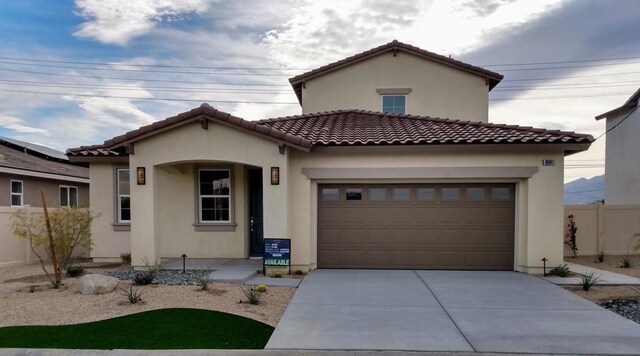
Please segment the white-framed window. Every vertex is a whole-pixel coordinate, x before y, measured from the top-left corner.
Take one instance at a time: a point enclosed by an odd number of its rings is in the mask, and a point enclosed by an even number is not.
[[[23,182],[18,180],[11,180],[10,183],[10,192],[11,206],[14,207],[19,207],[24,205],[23,202]]]
[[[74,207],[78,205],[78,188],[75,186],[60,186],[59,188],[60,202],[60,206]]]
[[[117,223],[129,223],[131,220],[130,193],[130,169],[116,169],[116,188],[117,202],[116,200],[117,208]]]
[[[198,169],[198,211],[200,223],[231,223],[231,171],[228,169]]]
[[[381,95],[382,105],[382,112],[403,114],[406,113],[407,95]]]

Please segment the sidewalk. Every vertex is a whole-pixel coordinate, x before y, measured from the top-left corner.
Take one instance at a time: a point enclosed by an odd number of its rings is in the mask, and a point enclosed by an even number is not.
[[[638,278],[621,274],[603,270],[592,267],[585,266],[573,263],[565,262],[570,271],[579,274],[584,274],[594,272],[599,276],[598,285],[640,285],[640,278]],[[579,285],[581,277],[563,277],[549,276],[541,278],[558,285]]]

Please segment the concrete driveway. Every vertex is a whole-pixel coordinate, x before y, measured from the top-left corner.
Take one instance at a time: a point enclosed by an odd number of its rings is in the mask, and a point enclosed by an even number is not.
[[[640,325],[585,300],[550,283],[529,275],[511,272],[420,271],[402,270],[318,270],[309,274],[302,282],[267,345],[267,349],[307,349],[457,351],[584,354],[638,354],[640,350]]]

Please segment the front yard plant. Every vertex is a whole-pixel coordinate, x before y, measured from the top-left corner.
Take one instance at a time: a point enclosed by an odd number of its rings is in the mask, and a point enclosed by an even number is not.
[[[557,267],[551,269],[548,274],[560,277],[565,277],[569,276],[570,272],[570,270],[566,264],[562,265],[560,265]]]
[[[11,216],[11,229],[15,236],[28,241],[32,253],[37,257],[46,276],[54,287],[59,287],[61,281],[57,277],[59,270],[65,270],[72,264],[75,251],[80,248],[90,249],[92,245],[91,234],[91,225],[96,216],[86,209],[75,207],[61,207],[52,209],[48,209],[48,213],[51,236],[49,234],[47,222],[43,214],[30,213],[22,208]],[[54,264],[55,280],[45,266],[47,260],[57,261],[58,265]]]
[[[263,294],[263,293],[258,291],[256,287],[253,285],[251,285],[247,287],[241,287],[244,294],[246,298],[246,302],[253,305],[259,305],[261,301]]]
[[[592,271],[593,272],[588,272],[582,275],[579,283],[583,290],[587,292],[591,289],[592,286],[599,282],[599,276],[596,272]]]
[[[577,255],[578,249],[576,234],[578,229],[575,222],[574,215],[569,215],[568,218],[569,221],[568,226],[568,231],[565,237],[565,243],[572,251],[574,259]]]
[[[124,288],[122,289],[121,294],[129,304],[137,304],[141,302],[142,302],[142,296],[144,292],[143,290],[138,288],[134,288],[133,286],[129,286],[129,288]]]
[[[66,275],[69,277],[79,277],[83,275],[84,275],[85,271],[84,267],[80,265],[71,265],[67,267],[66,271]]]

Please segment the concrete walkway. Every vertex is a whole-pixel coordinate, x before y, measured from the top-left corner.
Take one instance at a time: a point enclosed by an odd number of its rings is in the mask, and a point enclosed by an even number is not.
[[[318,270],[309,274],[302,282],[267,345],[267,349],[276,350],[290,349],[383,350],[408,350],[431,351],[572,354],[638,354],[640,347],[640,325],[628,320],[541,279],[529,275],[511,272],[349,270]]]
[[[598,277],[599,275],[598,285],[640,285],[640,278],[625,275],[613,272],[603,270],[588,266],[581,265],[564,261],[570,270],[570,271],[583,275],[589,273],[595,272]],[[563,277],[549,276],[542,279],[544,279],[558,285],[579,285],[580,283],[581,277]]]
[[[244,283],[256,276],[257,272],[262,270],[262,260],[258,259],[241,259],[219,258],[204,259],[192,258],[186,258],[184,267],[188,270],[209,270],[213,271],[208,278],[213,281],[231,283]],[[160,269],[171,270],[183,270],[183,262],[181,258],[163,261],[160,265]]]

